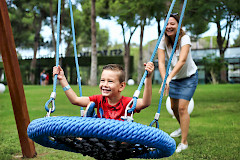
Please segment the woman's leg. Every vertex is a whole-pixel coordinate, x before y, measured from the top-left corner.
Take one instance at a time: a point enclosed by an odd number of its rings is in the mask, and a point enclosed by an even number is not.
[[[187,139],[189,129],[190,117],[188,113],[188,108],[189,102],[188,100],[180,99],[179,98],[178,114],[179,112],[180,128],[181,126],[182,136],[181,143],[186,144],[188,144]]]
[[[171,108],[173,111],[174,115],[179,123],[180,124],[179,114],[178,109],[179,103],[179,99],[170,98],[171,102]]]

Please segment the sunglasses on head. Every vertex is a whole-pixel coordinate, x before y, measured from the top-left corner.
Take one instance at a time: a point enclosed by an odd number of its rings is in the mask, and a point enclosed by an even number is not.
[[[177,16],[179,14],[177,13],[171,13],[170,16]],[[164,16],[167,17],[167,14]]]

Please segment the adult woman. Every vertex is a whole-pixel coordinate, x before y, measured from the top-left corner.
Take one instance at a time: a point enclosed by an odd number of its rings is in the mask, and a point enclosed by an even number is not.
[[[181,29],[179,36],[177,45],[176,50],[173,56],[170,67],[169,74],[166,81],[166,87],[165,85],[164,96],[169,94],[171,101],[171,107],[173,110],[174,114],[181,127],[169,135],[172,137],[178,137],[182,134],[181,143],[177,146],[176,152],[180,152],[188,148],[187,136],[188,134],[190,119],[188,112],[188,105],[195,91],[196,87],[198,83],[198,76],[197,67],[194,62],[191,55],[191,44],[190,37]],[[162,79],[164,79],[166,74],[165,61],[165,55],[168,60],[171,55],[178,27],[179,19],[177,14],[171,14],[165,31],[165,36],[161,41],[158,48],[158,57],[159,69]],[[160,91],[161,92],[163,86],[161,86]]]

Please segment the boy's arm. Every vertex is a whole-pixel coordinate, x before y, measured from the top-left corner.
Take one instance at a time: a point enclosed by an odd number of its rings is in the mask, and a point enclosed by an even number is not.
[[[71,87],[70,89],[66,90],[65,93],[67,97],[72,104],[84,107],[86,107],[89,103],[90,102],[89,97],[78,97],[74,91],[73,91]],[[58,79],[62,87],[63,88],[69,85],[69,84],[64,74],[64,73],[63,69],[60,66],[56,67],[56,65],[53,69],[53,75],[58,74]]]
[[[147,107],[151,104],[152,96],[152,74],[154,70],[154,66],[153,62],[148,62],[148,63],[144,65],[146,65],[145,70],[149,71],[148,72],[148,74],[145,80],[145,85],[143,94],[143,98],[138,99],[137,101],[136,110],[139,111]]]

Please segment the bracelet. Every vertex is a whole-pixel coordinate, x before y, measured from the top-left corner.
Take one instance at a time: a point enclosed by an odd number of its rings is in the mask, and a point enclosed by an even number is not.
[[[70,85],[66,85],[68,86],[63,87],[63,90],[64,92],[70,89],[71,88]]]

